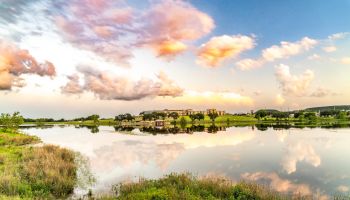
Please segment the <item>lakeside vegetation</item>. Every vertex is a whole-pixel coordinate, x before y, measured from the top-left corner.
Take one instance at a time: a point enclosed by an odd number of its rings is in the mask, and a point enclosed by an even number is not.
[[[221,200],[301,200],[307,200],[318,199],[318,195],[304,195],[291,191],[287,193],[280,193],[265,185],[258,184],[253,182],[249,182],[241,181],[236,183],[224,177],[216,176],[197,177],[189,173],[176,174],[178,173],[172,173],[170,174],[158,179],[147,179],[141,178],[136,182],[132,182],[120,183],[113,186],[113,195],[105,196],[100,196],[89,193],[89,199],[104,199],[129,200],[133,199],[152,200],[174,200],[181,199],[198,200],[202,199]],[[350,199],[350,196],[343,196],[339,195],[332,198],[335,200],[343,200]]]
[[[23,134],[18,132],[17,128],[23,121],[22,117],[17,112],[12,115],[6,114],[2,114],[0,118],[0,143],[0,199],[52,199],[65,198],[72,194],[77,181],[77,171],[78,167],[75,161],[75,153],[70,150],[51,145],[35,146],[32,145],[40,143],[40,139],[36,137]]]
[[[127,113],[117,115],[113,118],[101,118],[99,115],[95,114],[85,117],[81,117],[73,119],[60,119],[56,120],[51,118],[44,118],[32,119],[28,118],[24,119],[24,124],[31,124],[39,126],[52,125],[56,124],[61,125],[74,125],[93,126],[95,127],[100,125],[109,126],[157,126],[156,121],[163,121],[163,125],[174,125],[176,126],[180,124],[183,126],[190,124],[195,125],[220,124],[249,125],[255,124],[278,123],[286,123],[297,124],[301,126],[308,126],[312,127],[325,124],[334,123],[344,124],[345,123],[350,122],[350,106],[329,106],[323,107],[308,108],[303,110],[291,111],[280,111],[272,109],[262,109],[255,112],[245,113],[240,113],[219,115],[218,112],[209,112],[206,114],[200,113],[185,115],[180,115],[176,112],[172,112],[168,113],[160,111],[148,112],[141,112],[140,115],[134,115]]]

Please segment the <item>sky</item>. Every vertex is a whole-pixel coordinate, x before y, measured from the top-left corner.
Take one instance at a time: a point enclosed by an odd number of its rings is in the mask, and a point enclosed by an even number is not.
[[[27,117],[37,117],[70,118],[94,114],[109,117],[128,112],[136,114],[144,110],[165,109],[193,109],[200,110],[215,108],[232,113],[239,112],[248,112],[262,108],[273,108],[283,110],[294,110],[317,106],[349,104],[350,92],[350,0],[321,1],[313,0],[304,1],[256,0],[218,0],[214,1],[192,0],[117,0],[113,1],[103,0],[0,0],[0,112],[11,112],[18,111]]]

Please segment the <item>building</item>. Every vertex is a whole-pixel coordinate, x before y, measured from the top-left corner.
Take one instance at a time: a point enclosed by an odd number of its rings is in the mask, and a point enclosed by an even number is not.
[[[227,113],[224,111],[219,111],[216,109],[215,109],[211,108],[213,109],[208,109],[204,111],[200,111],[191,109],[169,109],[159,110],[145,111],[140,113],[140,115],[146,114],[150,114],[154,112],[166,113],[168,116],[171,113],[175,112],[176,113],[180,116],[192,115],[200,113],[204,115],[208,115],[210,113],[216,113],[220,116],[224,115]]]

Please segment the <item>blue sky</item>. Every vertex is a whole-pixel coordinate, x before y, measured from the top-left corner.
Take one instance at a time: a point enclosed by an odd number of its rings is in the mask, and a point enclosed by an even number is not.
[[[139,1],[135,0],[116,1],[98,0],[48,1],[0,0],[0,111],[5,112],[21,111],[25,116],[42,117],[74,117],[95,113],[106,117],[125,112],[137,113],[143,110],[170,108],[185,108],[204,109],[212,107],[232,112],[244,112],[261,108],[298,109],[313,106],[341,104],[349,104],[350,94],[350,29],[350,0],[324,1],[309,0],[305,1],[269,1],[247,0],[243,1],[223,0],[210,1],[194,0],[190,1],[162,0]]]
[[[209,1],[193,0],[192,3],[198,8],[208,13],[214,18],[216,23],[218,24],[212,35],[229,34],[255,34],[259,39],[259,46],[266,47],[277,43],[282,40],[289,41],[297,40],[307,35],[313,38],[325,38],[335,32],[346,32],[350,30],[350,14],[349,9],[350,5],[350,1],[346,0],[323,1],[315,0],[298,1],[292,0],[270,0],[266,1],[256,0],[223,0]]]

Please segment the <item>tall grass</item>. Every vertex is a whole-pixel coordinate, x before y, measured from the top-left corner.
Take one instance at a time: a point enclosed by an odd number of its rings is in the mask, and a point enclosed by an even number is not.
[[[117,197],[116,198],[121,200],[138,199],[148,200],[159,199],[159,200],[166,199],[172,200],[173,199],[208,199],[255,200],[265,199],[274,200],[279,200],[290,199],[290,197],[273,191],[267,187],[251,183],[241,182],[237,184],[232,183],[230,180],[223,178],[217,177],[197,178],[189,174],[171,174],[157,180],[140,179],[137,183],[125,183],[114,186],[114,191]],[[298,197],[295,199],[303,199]]]
[[[22,134],[14,133],[8,133],[0,132],[0,199],[22,198],[33,199],[55,199],[68,197],[72,193],[77,182],[77,165],[75,162],[75,153],[66,149],[51,145],[32,147],[26,145],[39,142],[38,138]]]

